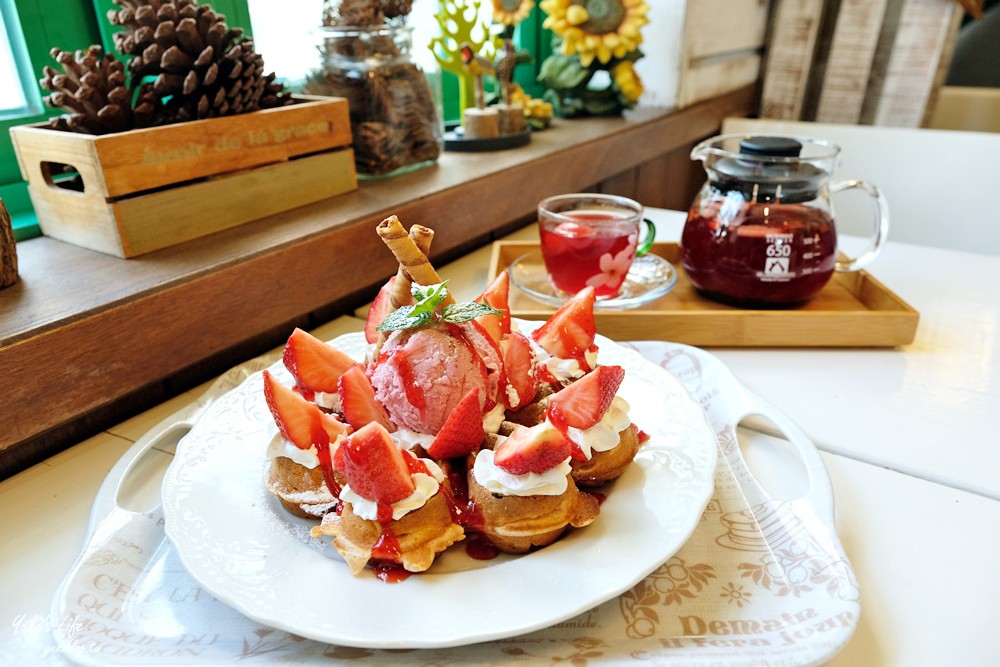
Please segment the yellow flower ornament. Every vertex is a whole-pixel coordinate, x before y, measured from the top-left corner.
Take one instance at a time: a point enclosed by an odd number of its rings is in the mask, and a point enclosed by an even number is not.
[[[615,83],[622,95],[632,104],[636,103],[644,92],[644,88],[640,79],[635,71],[634,64],[630,61],[621,61],[613,67],[611,72]]]
[[[494,10],[493,15],[493,20],[497,23],[507,26],[513,26],[527,18],[533,8],[534,0],[492,0]]]
[[[541,0],[540,7],[548,15],[542,26],[550,29],[562,38],[562,52],[566,55],[578,54],[582,66],[587,67],[596,59],[605,65],[613,58],[624,58],[628,53],[637,49],[642,40],[640,28],[648,23],[648,6],[644,0]]]

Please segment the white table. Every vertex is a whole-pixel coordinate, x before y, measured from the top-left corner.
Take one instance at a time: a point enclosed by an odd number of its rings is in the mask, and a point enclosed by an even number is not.
[[[1000,612],[1000,573],[994,564],[1000,549],[1000,439],[993,433],[991,409],[1000,405],[1000,301],[992,285],[1000,275],[1000,258],[891,243],[869,271],[922,313],[915,343],[899,350],[713,349],[746,385],[792,417],[820,448],[834,486],[839,534],[860,582],[863,612],[855,636],[832,665],[994,665],[998,654],[992,635]],[[44,619],[58,584],[79,551],[92,501],[104,476],[119,457],[152,426],[197,399],[207,385],[180,396],[72,448],[0,484],[0,664],[28,664],[44,638]],[[753,468],[778,485],[794,486],[795,466],[769,438],[748,433],[743,448]],[[486,247],[440,269],[462,301],[477,296],[485,284],[489,252]],[[362,320],[344,316],[313,332],[325,339],[362,328]],[[662,240],[677,240],[681,222],[677,213],[653,211]],[[511,238],[533,238],[531,228],[516,232]],[[50,664],[61,664],[59,655],[48,655]]]

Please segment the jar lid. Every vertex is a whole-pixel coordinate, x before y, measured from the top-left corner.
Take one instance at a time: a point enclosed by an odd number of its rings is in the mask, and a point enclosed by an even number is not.
[[[747,200],[768,201],[779,201],[787,203],[799,203],[816,199],[818,191],[829,174],[808,160],[799,158],[803,145],[794,138],[778,136],[749,136],[740,141],[740,155],[717,160],[714,167],[720,178],[716,179],[718,186],[728,191],[739,189]]]

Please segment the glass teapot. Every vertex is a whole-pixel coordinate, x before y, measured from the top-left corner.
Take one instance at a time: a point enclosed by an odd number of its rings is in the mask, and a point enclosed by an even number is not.
[[[701,142],[691,151],[691,159],[702,160],[709,178],[693,201],[681,238],[682,264],[691,282],[702,294],[719,301],[745,307],[779,307],[800,304],[810,299],[828,282],[834,271],[855,271],[877,257],[888,233],[889,215],[886,201],[875,185],[859,180],[830,181],[841,149],[830,142],[799,136],[755,135],[723,135]],[[870,194],[874,203],[874,229],[870,244],[857,259],[838,259],[836,230],[830,194],[856,187]]]

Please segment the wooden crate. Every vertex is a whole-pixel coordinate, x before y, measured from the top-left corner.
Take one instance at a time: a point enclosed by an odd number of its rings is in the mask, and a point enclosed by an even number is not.
[[[744,309],[715,302],[700,296],[680,267],[680,252],[677,243],[654,243],[651,252],[671,262],[679,272],[678,282],[669,293],[636,309],[619,311],[596,309],[595,318],[598,332],[615,340],[664,340],[706,347],[893,347],[910,344],[914,339],[919,319],[918,312],[866,272],[836,273],[828,284],[809,302],[797,308],[766,310]],[[518,258],[539,247],[536,241],[502,241],[494,242],[488,279],[492,279]],[[510,310],[512,316],[530,320],[545,320],[555,310],[534,300],[513,286],[510,292]]]
[[[300,97],[296,104],[252,113],[98,136],[56,131],[36,125],[10,128],[14,146],[43,234],[71,243],[119,257],[132,257],[353,190],[357,188],[347,102],[340,98]],[[77,184],[59,179],[64,164],[80,175]]]

